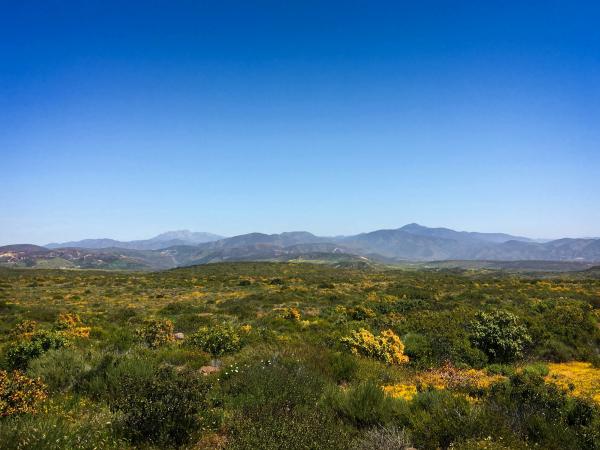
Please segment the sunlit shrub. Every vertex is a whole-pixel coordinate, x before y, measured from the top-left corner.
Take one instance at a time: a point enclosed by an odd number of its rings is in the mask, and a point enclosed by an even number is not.
[[[56,321],[54,325],[54,329],[70,337],[88,338],[90,333],[91,328],[83,325],[79,315],[72,313],[61,313]]]
[[[527,332],[526,326],[521,325],[514,314],[504,311],[496,311],[491,313],[480,312],[471,324],[471,339],[474,345],[486,353],[492,362],[508,362],[522,357],[525,346],[531,342],[531,339]]]
[[[300,321],[301,319],[301,314],[298,308],[294,307],[283,308],[281,315],[282,318],[293,321]]]
[[[31,337],[37,329],[38,325],[36,321],[30,320],[23,320],[15,325],[11,332],[11,337],[19,339],[23,339],[23,338],[27,339]]]
[[[173,322],[167,319],[149,319],[144,321],[143,327],[137,330],[137,333],[146,344],[151,348],[156,348],[168,343],[174,341],[174,327]]]
[[[242,347],[242,341],[238,331],[232,324],[221,324],[208,327],[201,327],[197,332],[190,336],[189,341],[189,345],[195,346],[209,353],[214,356],[220,356],[226,354],[235,352]]]
[[[35,413],[40,402],[44,400],[47,396],[44,385],[39,379],[35,379],[28,377],[19,371],[8,372],[0,369],[0,417],[4,417],[24,413]]]
[[[404,345],[398,336],[390,330],[382,331],[379,336],[374,336],[369,330],[363,329],[352,332],[351,336],[342,338],[341,342],[355,354],[359,354],[381,360],[391,364],[399,364],[408,362],[408,357],[404,353]]]

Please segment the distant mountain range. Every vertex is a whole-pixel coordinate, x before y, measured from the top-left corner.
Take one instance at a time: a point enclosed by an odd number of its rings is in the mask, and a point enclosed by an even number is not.
[[[99,239],[89,239],[60,243],[51,243],[44,246],[50,249],[65,248],[81,248],[92,249],[119,248],[137,250],[157,250],[179,245],[195,245],[222,239],[225,237],[214,234],[203,232],[192,232],[188,230],[181,230],[165,232],[148,240],[120,241],[105,238]]]
[[[188,265],[225,261],[264,260],[280,261],[305,260],[347,264],[398,263],[444,261],[543,261],[593,263],[600,262],[600,239],[563,239],[544,241],[500,233],[461,232],[445,228],[430,228],[416,224],[409,224],[397,229],[381,230],[350,236],[322,237],[303,231],[274,234],[251,233],[227,238],[210,233],[183,231],[171,231],[150,239],[124,242],[110,239],[88,239],[80,241],[49,244],[45,246],[19,245],[0,247],[0,264],[9,266],[126,269],[162,269]],[[577,263],[568,267],[580,267]]]

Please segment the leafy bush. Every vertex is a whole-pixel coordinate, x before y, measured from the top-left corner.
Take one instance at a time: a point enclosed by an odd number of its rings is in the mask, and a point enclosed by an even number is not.
[[[358,331],[353,331],[351,336],[342,338],[341,342],[355,354],[362,354],[366,356],[381,360],[391,364],[399,364],[408,362],[408,357],[404,353],[404,345],[398,336],[390,330],[383,331],[379,336],[375,336],[365,328]]]
[[[346,309],[346,313],[350,319],[358,321],[362,321],[371,318],[375,317],[375,312],[371,309],[361,305],[360,305]]]
[[[255,357],[246,364],[240,364],[240,370],[228,378],[224,386],[224,393],[229,400],[227,405],[235,412],[230,422],[230,430],[227,448],[238,449],[258,448],[263,449],[304,449],[308,448],[331,449],[345,448],[349,445],[350,437],[348,430],[330,409],[320,404],[324,386],[324,382],[319,371],[312,370],[293,355],[281,357],[277,356],[259,360]]]
[[[402,405],[401,401],[396,400],[386,395],[381,387],[372,382],[366,382],[346,391],[337,391],[332,393],[330,397],[330,401],[334,410],[344,418],[348,420],[358,427],[365,427],[377,425],[383,425],[390,422],[396,411]]]
[[[7,354],[7,363],[10,368],[15,369],[26,369],[29,362],[33,359],[52,349],[58,349],[69,345],[68,339],[58,332],[44,331],[38,331],[33,334],[29,341],[25,341],[20,343],[16,343],[9,347]]]
[[[358,368],[358,364],[355,358],[351,355],[345,353],[337,352],[331,354],[327,359],[326,371],[334,381],[338,383],[351,381],[356,375]]]
[[[471,339],[474,345],[485,353],[492,362],[509,362],[522,357],[525,346],[531,342],[531,339],[527,332],[526,326],[521,325],[514,314],[504,311],[496,311],[491,313],[482,312],[478,313],[475,320],[471,323]]]
[[[39,403],[47,397],[44,384],[38,379],[29,378],[19,371],[14,371],[10,373],[0,369],[0,417],[4,417],[24,413],[35,413]]]
[[[238,331],[232,324],[221,324],[208,327],[202,327],[190,337],[189,344],[197,347],[209,353],[214,356],[220,356],[229,353],[237,352],[242,346],[242,341]]]
[[[141,443],[145,442],[164,447],[178,446],[184,444],[199,427],[198,415],[202,410],[209,386],[193,372],[183,371],[179,372],[168,366],[157,369],[150,377],[124,373],[119,380],[119,393],[110,403],[111,408],[121,414],[121,431],[132,443]]]
[[[521,371],[512,376],[506,382],[497,384],[492,387],[486,405],[487,413],[499,423],[498,411],[503,411],[502,419],[508,422],[512,430],[523,438],[544,448],[596,449],[600,440],[600,421],[598,405],[587,399],[569,397],[565,391],[551,383],[546,383],[541,375],[532,371]]]
[[[70,349],[64,348],[50,350],[39,357],[30,362],[27,373],[32,376],[37,378],[41,378],[48,387],[51,392],[63,392],[68,390],[76,384],[86,369],[86,364],[81,354],[77,353]]]
[[[168,343],[174,341],[174,326],[171,320],[165,319],[148,319],[144,321],[144,327],[138,330],[138,336],[151,348],[156,348]]]
[[[469,436],[475,435],[479,432],[476,418],[470,404],[464,396],[455,394],[446,390],[430,390],[417,394],[410,406],[410,413],[403,418],[402,422],[410,431],[414,443],[417,448],[431,449],[446,448],[454,441],[459,441]]]

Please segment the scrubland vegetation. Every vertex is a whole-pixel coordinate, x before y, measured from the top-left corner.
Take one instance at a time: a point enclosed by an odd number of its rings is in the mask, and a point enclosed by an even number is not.
[[[599,324],[600,280],[580,275],[528,276],[489,271],[366,270],[307,264],[239,263],[209,265],[155,273],[96,272],[47,270],[1,270],[0,275],[0,444],[2,448],[87,449],[100,448],[363,449],[437,449],[594,449],[600,447],[600,337]]]

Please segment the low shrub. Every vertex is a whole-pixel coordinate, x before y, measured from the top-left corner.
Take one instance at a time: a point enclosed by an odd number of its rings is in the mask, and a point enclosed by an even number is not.
[[[39,357],[30,362],[27,373],[36,378],[40,378],[48,387],[49,391],[54,392],[64,392],[69,390],[75,385],[86,370],[86,364],[84,359],[81,354],[67,348],[50,350]]]
[[[189,341],[189,345],[195,346],[216,357],[235,352],[239,350],[242,346],[242,341],[238,330],[232,324],[221,324],[208,327],[201,327],[197,332],[190,336]]]
[[[402,408],[405,403],[401,400],[394,399],[386,395],[381,387],[375,383],[371,382],[366,382],[345,391],[338,390],[331,393],[329,398],[332,408],[342,417],[359,427],[365,427],[388,424],[397,413],[398,408]]]
[[[199,427],[199,415],[205,404],[205,396],[210,386],[194,372],[186,371],[176,371],[173,367],[165,366],[158,369],[148,376],[132,373],[123,373],[118,381],[118,394],[110,403],[111,409],[120,413],[120,429],[124,436],[135,444],[147,442],[161,447],[176,447],[184,444]]]
[[[14,344],[9,347],[6,358],[8,366],[12,369],[18,369],[22,370],[26,369],[30,361],[38,357],[49,350],[62,348],[68,346],[70,343],[68,339],[58,332],[48,331],[37,331],[31,336],[30,340]]]
[[[167,319],[146,319],[144,323],[143,327],[137,330],[138,336],[151,348],[156,348],[174,341],[174,327],[173,322]]]
[[[346,309],[346,313],[351,320],[361,321],[369,319],[375,317],[375,312],[371,309],[361,305],[359,305],[354,307],[350,307]]]

